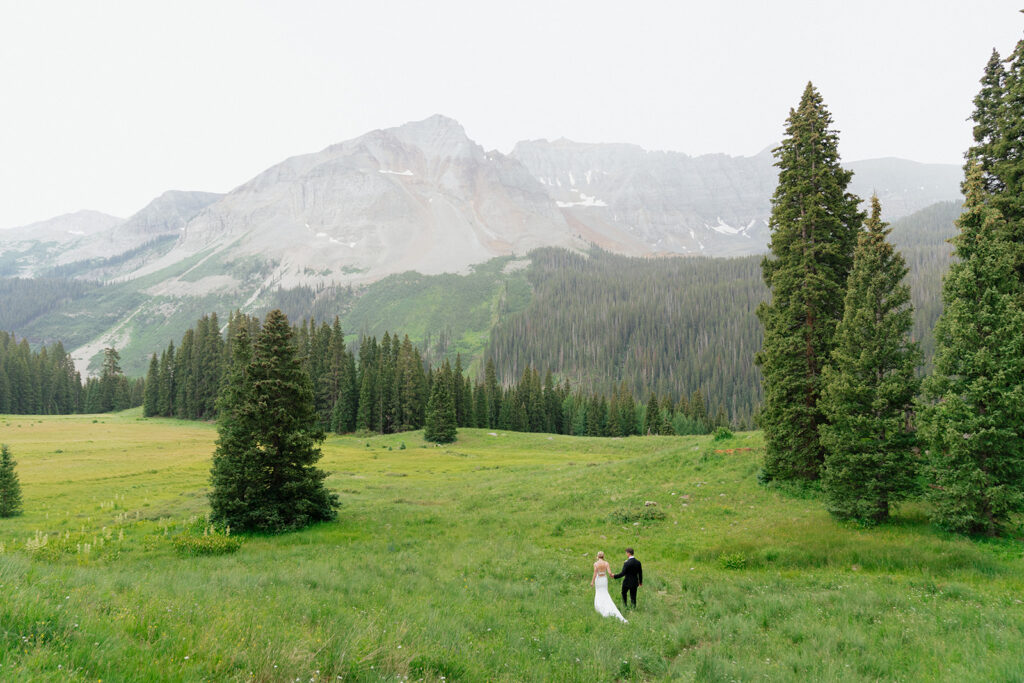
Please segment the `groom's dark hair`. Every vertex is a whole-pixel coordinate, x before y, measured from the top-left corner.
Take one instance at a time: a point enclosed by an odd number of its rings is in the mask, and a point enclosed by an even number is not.
[[[627,546],[626,551],[629,555],[633,555],[634,553],[634,552],[633,548]]]

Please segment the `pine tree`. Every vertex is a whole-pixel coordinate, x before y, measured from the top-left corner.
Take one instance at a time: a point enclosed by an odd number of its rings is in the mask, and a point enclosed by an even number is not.
[[[1009,59],[1002,82],[1001,98],[997,110],[994,139],[995,143],[990,178],[995,179],[995,188],[990,184],[985,185],[991,195],[989,203],[1000,212],[1005,224],[1005,233],[1011,247],[1017,276],[1024,284],[1024,38],[1017,43]],[[985,84],[983,79],[983,94]]]
[[[126,379],[120,366],[120,355],[114,347],[104,349],[104,360],[102,366],[100,378],[100,412],[120,411],[130,407],[130,399],[128,395]]]
[[[354,431],[358,408],[359,390],[356,382],[357,374],[354,356],[351,351],[346,351],[342,367],[339,395],[332,413],[332,430],[338,433],[348,433]]]
[[[703,393],[698,387],[691,395],[688,402],[688,410],[687,415],[698,424],[703,433],[709,432],[708,417]]]
[[[145,385],[145,392],[143,402],[143,417],[151,417],[157,415],[159,408],[159,363],[156,353],[152,354]]]
[[[488,358],[486,363],[484,384],[487,406],[487,421],[486,425],[481,425],[491,429],[498,428],[501,411],[501,390],[498,384],[494,363],[492,358]]]
[[[657,397],[652,394],[647,403],[645,411],[644,428],[645,435],[660,435],[662,431],[660,408]]]
[[[817,90],[809,82],[797,109],[790,112],[784,141],[774,152],[780,170],[778,184],[772,199],[770,256],[762,261],[763,278],[771,291],[771,300],[760,305],[757,312],[765,331],[762,351],[756,356],[763,373],[764,399],[759,419],[765,435],[766,447],[763,479],[817,479],[825,456],[817,430],[824,420],[819,403],[822,370],[830,358],[836,326],[840,319],[857,233],[863,219],[858,198],[846,191],[853,173],[840,167],[837,133],[831,128],[832,120]]]
[[[660,435],[674,435],[675,431],[673,425],[674,414],[672,400],[666,394],[663,398],[661,406],[661,426]]]
[[[484,428],[488,428],[488,409],[486,392],[483,383],[477,383],[474,387],[473,394],[475,423],[477,427]]]
[[[880,204],[876,195],[871,202],[871,214],[858,238],[844,306],[844,316],[837,329],[830,364],[823,368],[821,406],[826,421],[819,429],[825,455],[822,482],[828,510],[838,518],[874,523],[888,519],[891,505],[912,494],[917,469],[913,451],[916,441],[910,417],[919,382],[914,373],[922,358],[918,345],[907,338],[913,325],[909,286],[903,281],[908,271],[903,258],[886,239],[890,231],[882,220]]]
[[[440,443],[449,443],[455,440],[457,431],[456,420],[455,402],[451,385],[451,373],[449,369],[447,378],[443,375],[435,377],[427,407],[424,434],[425,440]],[[444,368],[448,368],[446,360]]]
[[[269,312],[254,346],[250,349],[247,332],[240,330],[233,344],[234,359],[219,401],[218,439],[211,472],[211,520],[239,530],[278,532],[302,527],[316,521],[329,520],[335,518],[338,499],[323,486],[326,473],[314,466],[321,456],[319,444],[324,438],[315,406],[311,381],[301,367],[287,319],[279,310]]]
[[[173,378],[175,351],[172,341],[165,352],[161,355],[159,373],[158,410],[157,414],[166,417],[172,417],[174,413],[174,402],[175,390]]]
[[[979,165],[982,171],[986,191],[990,192],[1002,190],[1003,183],[992,175],[993,166],[998,156],[997,147],[1001,133],[1001,121],[1005,73],[1001,58],[997,51],[994,50],[985,68],[981,83],[982,87],[974,100],[975,108],[972,118],[975,123],[973,130],[974,143],[967,155],[970,161]]]
[[[16,463],[12,458],[8,446],[4,443],[0,448],[0,518],[16,516],[22,512],[22,500],[20,483],[15,469]]]
[[[925,382],[925,406],[921,412],[921,434],[929,452],[928,479],[933,521],[956,532],[997,534],[1014,512],[1024,511],[1024,333],[1024,287],[1014,275],[1015,260],[1001,211],[989,205],[981,167],[970,162],[965,183],[966,206],[958,222],[960,232],[954,240],[956,258],[943,284],[944,309],[934,330],[937,344],[934,374]]]

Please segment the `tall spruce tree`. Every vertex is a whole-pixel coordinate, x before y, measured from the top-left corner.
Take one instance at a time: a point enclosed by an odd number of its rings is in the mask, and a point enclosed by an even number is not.
[[[934,373],[925,383],[925,405],[921,412],[921,432],[929,453],[928,480],[933,520],[942,527],[958,532],[997,534],[1014,512],[1024,510],[1024,308],[1024,288],[1014,273],[1015,259],[1001,212],[988,203],[982,168],[970,161],[964,188],[967,202],[958,223],[960,232],[954,239],[956,259],[943,283],[943,310],[935,329],[937,348]]]
[[[831,128],[832,118],[815,87],[809,82],[796,109],[790,112],[782,145],[774,150],[780,179],[772,199],[770,256],[762,261],[763,277],[771,292],[771,300],[760,305],[757,312],[764,329],[764,343],[756,359],[763,373],[764,400],[759,418],[766,442],[763,479],[817,480],[825,456],[817,431],[824,420],[819,404],[822,368],[827,364],[834,344],[835,329],[841,319],[848,275],[851,269],[857,232],[863,220],[858,197],[846,191],[853,174],[840,166],[837,132]]]
[[[652,394],[647,402],[645,410],[644,427],[644,433],[647,435],[659,435],[662,433],[661,412],[657,397]]]
[[[980,89],[974,100],[975,108],[972,118],[975,123],[973,130],[974,145],[970,149],[967,155],[970,160],[980,166],[987,192],[1002,190],[1002,182],[992,174],[994,163],[998,156],[996,149],[1001,135],[1001,117],[1003,109],[1003,93],[1005,72],[1000,55],[994,50],[984,70]]]
[[[888,519],[891,505],[907,497],[913,491],[917,465],[913,451],[916,441],[910,417],[919,382],[914,373],[922,358],[918,345],[907,337],[913,325],[909,286],[903,282],[908,270],[903,258],[886,239],[890,231],[882,220],[880,204],[876,195],[871,202],[871,214],[858,238],[844,306],[844,316],[837,329],[831,364],[823,368],[821,406],[826,423],[821,425],[820,434],[825,453],[822,483],[828,510],[838,518],[874,523]]]
[[[424,438],[428,441],[439,443],[449,443],[455,440],[457,431],[455,402],[452,387],[452,379],[450,370],[446,360],[443,368],[434,379],[426,411]]]
[[[316,521],[329,520],[335,518],[338,499],[323,486],[326,473],[314,466],[322,455],[318,445],[325,438],[315,406],[311,381],[300,365],[288,320],[280,310],[269,312],[254,345],[250,350],[247,331],[240,329],[233,345],[233,363],[219,400],[218,439],[211,472],[211,520],[241,530],[278,532],[302,527]]]
[[[159,410],[159,384],[160,380],[159,373],[159,362],[156,354],[154,353],[151,358],[146,379],[143,403],[143,417],[151,417],[157,415]]]
[[[0,518],[16,516],[22,512],[22,500],[20,483],[15,468],[16,463],[12,458],[8,445],[4,444],[0,446]]]

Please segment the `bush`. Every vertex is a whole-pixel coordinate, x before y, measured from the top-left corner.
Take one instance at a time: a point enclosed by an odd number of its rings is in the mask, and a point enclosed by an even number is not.
[[[735,435],[728,428],[719,426],[715,429],[713,433],[713,441],[721,441],[732,438]]]
[[[609,515],[609,519],[614,522],[623,523],[628,523],[665,520],[666,516],[664,512],[652,506],[645,506],[639,509],[627,508],[621,508],[613,512]]]
[[[729,554],[723,554],[719,556],[719,562],[722,568],[727,569],[744,569],[747,565],[747,557],[742,553],[733,553]]]
[[[226,529],[223,533],[211,526],[204,527],[202,535],[196,533],[194,523],[190,529],[172,539],[172,543],[180,556],[208,556],[229,554],[238,550],[242,546],[239,538],[230,536],[230,529]]]

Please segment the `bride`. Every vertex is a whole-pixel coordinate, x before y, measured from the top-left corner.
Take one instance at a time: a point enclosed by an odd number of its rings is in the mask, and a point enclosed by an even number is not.
[[[590,585],[596,587],[595,593],[594,604],[596,611],[604,617],[614,616],[624,623],[628,623],[619,611],[608,592],[608,578],[610,574],[610,565],[604,558],[604,552],[599,550],[594,567],[594,572]]]

